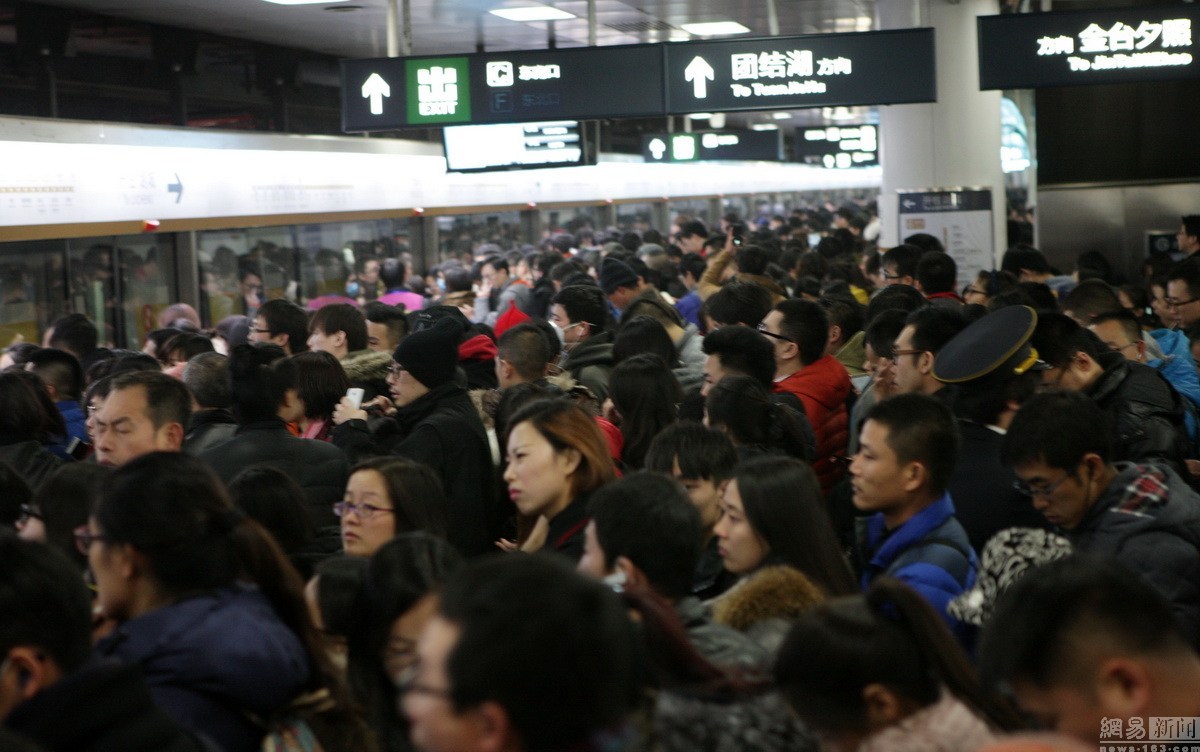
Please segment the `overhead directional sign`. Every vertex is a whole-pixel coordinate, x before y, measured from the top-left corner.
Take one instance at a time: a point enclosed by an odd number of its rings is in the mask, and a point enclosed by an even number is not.
[[[642,150],[644,159],[648,162],[671,162],[717,160],[781,161],[781,140],[780,131],[748,131],[712,131],[670,134],[666,133],[648,134],[642,136]]]
[[[1084,84],[1123,83],[1200,77],[1200,6],[1191,3],[1112,10],[1095,10],[985,16],[978,17],[980,89],[1017,89]]]
[[[666,109],[671,114],[725,111],[799,108],[819,106],[927,102],[936,100],[933,29],[924,28],[890,31],[665,44],[667,92]]]
[[[343,131],[352,132],[457,124],[482,124],[661,116],[697,112],[785,109],[825,106],[927,102],[936,100],[933,29],[924,28],[891,31],[473,54],[436,57],[386,58],[342,61]]]
[[[877,126],[869,124],[831,126],[816,128],[800,128],[796,130],[795,151],[797,161],[830,169],[843,169],[878,166],[878,137]]]
[[[343,130],[349,132],[368,131],[450,124],[478,124],[663,115],[662,50],[658,45],[633,45],[533,51],[503,52],[435,57],[387,58],[342,61]]]

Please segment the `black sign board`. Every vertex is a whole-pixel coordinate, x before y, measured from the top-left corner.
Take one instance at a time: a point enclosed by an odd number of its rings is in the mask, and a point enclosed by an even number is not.
[[[795,134],[795,151],[797,162],[834,169],[878,166],[878,127],[870,124],[830,126],[817,128],[797,128]]]
[[[574,120],[663,115],[662,51],[659,45],[635,45],[403,58],[384,58],[342,61],[343,131],[354,132],[440,125],[506,123],[568,119]]]
[[[933,29],[922,28],[891,31],[831,34],[666,44],[667,111],[677,113],[802,108],[824,106],[926,102],[936,101],[936,88]]]
[[[1165,80],[1200,77],[1200,54],[1195,33],[1200,30],[1200,6],[1182,4],[1169,6],[1151,6],[1117,10],[1095,10],[985,16],[978,17],[980,89],[1008,89]]]
[[[663,133],[645,134],[642,138],[642,152],[646,162],[678,162],[724,160],[781,161],[781,148],[780,131],[770,131],[709,131],[689,133]]]

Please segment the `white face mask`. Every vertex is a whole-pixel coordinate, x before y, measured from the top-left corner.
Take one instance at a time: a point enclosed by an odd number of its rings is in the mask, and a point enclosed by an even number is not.
[[[618,569],[615,572],[604,577],[602,583],[611,588],[614,592],[619,593],[623,592],[625,584],[627,583],[627,577],[624,571]]]

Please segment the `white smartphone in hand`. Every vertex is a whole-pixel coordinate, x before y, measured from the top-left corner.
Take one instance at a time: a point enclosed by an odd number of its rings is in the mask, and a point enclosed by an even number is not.
[[[345,397],[351,401],[354,410],[360,409],[364,394],[364,390],[361,388],[351,388],[347,390]]]

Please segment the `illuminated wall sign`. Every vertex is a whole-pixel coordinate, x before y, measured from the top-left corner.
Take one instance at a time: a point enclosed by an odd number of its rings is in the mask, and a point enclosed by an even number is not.
[[[642,136],[642,148],[643,156],[647,162],[676,162],[722,160],[777,161],[781,160],[780,135],[778,131],[708,131],[704,132],[670,134],[666,133],[647,134]]]
[[[663,115],[662,49],[657,45],[634,45],[556,50],[503,52],[441,57],[386,58],[342,61],[343,131],[355,132],[453,124],[487,124],[569,119],[573,120]]]
[[[674,113],[800,108],[822,106],[927,102],[936,100],[933,29],[924,28],[877,32],[849,33],[666,44],[667,112]]]
[[[588,161],[578,121],[553,121],[540,123],[448,126],[442,130],[448,171],[496,170],[580,165]]]
[[[878,130],[876,125],[846,125],[817,128],[797,128],[795,150],[797,161],[831,169],[845,169],[863,167],[873,167],[878,165]]]
[[[1119,83],[1200,77],[1200,53],[1195,32],[1200,32],[1200,7],[1184,4],[1116,10],[1079,11],[983,16],[978,18],[980,89],[1034,88],[1082,84]]]

